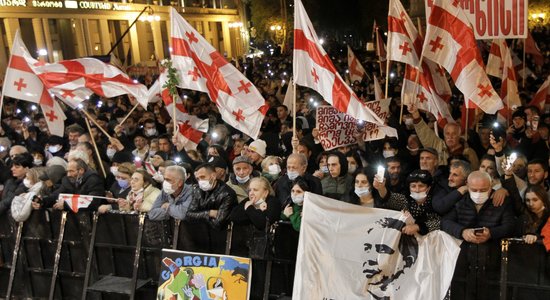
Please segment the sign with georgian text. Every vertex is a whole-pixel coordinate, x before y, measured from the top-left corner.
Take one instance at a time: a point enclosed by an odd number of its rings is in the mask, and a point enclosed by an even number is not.
[[[323,149],[327,151],[339,147],[354,144],[356,143],[355,133],[358,126],[363,126],[361,122],[351,116],[341,112],[331,106],[321,106],[317,108],[317,127],[319,131],[319,139]],[[367,102],[366,105],[383,120],[387,118],[389,111],[390,98]],[[372,123],[365,123],[364,141],[371,141],[383,139],[386,135],[378,126]]]
[[[528,7],[528,0],[453,0],[459,2],[471,24],[472,24],[476,39],[513,39],[517,38],[526,39],[528,30],[527,27],[528,19],[527,15]],[[425,0],[426,18],[428,21],[433,5],[433,0]]]

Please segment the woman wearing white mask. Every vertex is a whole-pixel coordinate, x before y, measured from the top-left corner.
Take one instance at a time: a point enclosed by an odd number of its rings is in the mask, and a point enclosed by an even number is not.
[[[143,170],[136,170],[132,175],[130,182],[131,191],[130,191],[125,199],[119,199],[118,203],[120,211],[130,211],[132,210],[142,212],[148,212],[151,208],[154,202],[160,193],[160,190],[153,186],[153,180],[150,174]]]
[[[27,192],[21,194],[17,196],[15,196],[11,204],[11,213],[13,218],[18,222],[23,222],[30,216],[32,209],[40,209],[40,204],[36,202],[35,197],[39,197],[43,196],[43,192],[45,187],[43,183],[39,178],[41,176],[46,173],[46,168],[42,167],[36,167],[28,170],[24,179],[23,180],[23,185],[28,189]]]
[[[303,203],[305,194],[306,191],[310,191],[310,188],[306,181],[300,177],[298,177],[293,181],[291,191],[291,203],[287,204],[282,213],[281,214],[281,220],[286,221],[290,221],[295,231],[299,232],[301,223]]]
[[[375,203],[375,196],[378,197],[378,192],[375,190],[373,190],[368,168],[363,168],[356,172],[354,179],[354,188],[350,189],[341,199],[342,201],[363,206],[368,207],[378,207]]]
[[[402,229],[402,233],[409,235],[419,234],[424,235],[432,231],[440,229],[440,216],[433,210],[432,203],[432,195],[429,193],[433,184],[433,179],[430,173],[424,170],[414,170],[407,178],[407,183],[410,193],[409,195],[404,195],[397,193],[388,192],[385,186],[385,179],[380,181],[377,177],[373,182],[374,189],[377,189],[382,199],[382,206],[385,208],[403,211],[407,217],[406,224]]]
[[[268,179],[271,184],[273,184],[281,175],[281,160],[279,157],[273,156],[268,156],[263,160],[261,164],[262,170],[262,176]]]

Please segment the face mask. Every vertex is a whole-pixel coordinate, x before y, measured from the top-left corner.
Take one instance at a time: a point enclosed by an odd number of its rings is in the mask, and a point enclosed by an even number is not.
[[[154,136],[158,133],[157,132],[156,128],[150,128],[145,130],[145,135],[150,136]]]
[[[395,151],[391,150],[384,150],[383,153],[383,157],[386,158],[395,156]]]
[[[59,148],[56,144],[55,146],[50,146],[48,147],[48,151],[53,154],[57,153],[60,149],[60,146]]]
[[[149,157],[153,157],[156,153],[156,150],[149,150]]]
[[[326,174],[330,173],[329,172],[329,170],[328,166],[323,166],[320,168],[321,172],[322,172]]]
[[[249,181],[250,177],[249,175],[245,177],[240,177],[236,175],[236,179],[238,183],[243,184]]]
[[[300,174],[296,171],[289,171],[288,170],[287,175],[290,180],[295,180],[299,175]]]
[[[36,127],[39,127],[40,124],[38,123],[34,123],[32,124]]]
[[[110,172],[115,176],[119,175],[118,174],[118,168],[117,166],[114,166],[110,167]]]
[[[172,195],[175,191],[170,183],[166,181],[164,181],[162,187],[164,192],[170,195]]]
[[[278,164],[274,164],[269,166],[268,167],[268,173],[272,175],[278,175],[281,171],[281,169],[279,165]]]
[[[414,120],[410,118],[406,118],[405,117],[404,122],[406,126],[410,126],[414,124]]]
[[[300,194],[302,195],[291,196],[292,202],[298,205],[301,205],[303,203],[304,199],[304,194]]]
[[[483,204],[488,200],[489,196],[489,192],[469,192],[470,197],[474,203],[475,203],[479,205]]]
[[[206,192],[206,191],[210,191],[212,189],[212,185],[209,180],[199,180],[198,183],[200,189]]]
[[[368,187],[359,188],[361,187],[355,187],[355,194],[360,197],[369,195],[370,193],[370,188]]]
[[[23,181],[24,186],[27,188],[31,188],[33,184],[31,182],[29,179],[25,178]]]
[[[259,207],[261,204],[266,203],[265,199],[261,199],[256,202],[254,204],[255,207]]]
[[[48,128],[46,127],[44,127],[39,129],[43,132],[47,132],[48,130]]]
[[[33,159],[33,164],[36,166],[42,166],[43,160],[39,159],[35,159],[34,161]]]
[[[495,185],[491,188],[494,190],[498,190],[502,188],[502,184],[500,183]]]
[[[125,189],[129,186],[129,181],[124,179],[117,179],[117,182],[120,187],[120,188]]]
[[[15,130],[15,131],[17,134],[22,135],[22,130]]]
[[[425,199],[427,196],[427,192],[421,192],[419,193],[415,192],[411,192],[410,195],[410,197],[417,201],[419,201]]]
[[[352,174],[356,171],[357,167],[358,166],[352,165],[354,166],[348,166],[348,173],[351,174]]]
[[[415,152],[419,150],[419,148],[411,148],[408,146],[406,146],[407,149],[412,152]]]
[[[116,150],[114,148],[110,148],[106,150],[106,153],[109,159],[112,159],[116,152]]]

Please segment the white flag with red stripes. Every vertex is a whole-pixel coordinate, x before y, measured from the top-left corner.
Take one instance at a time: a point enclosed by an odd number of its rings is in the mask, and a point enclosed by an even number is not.
[[[226,123],[255,139],[257,138],[266,112],[269,107],[260,93],[254,85],[218,52],[188,23],[182,18],[176,10],[172,8],[171,14],[172,29],[171,34],[172,48],[171,57],[173,65],[178,70],[179,87],[200,91],[208,93],[211,100],[216,104],[223,119]]]
[[[353,52],[350,46],[348,44],[348,56],[347,54],[348,59],[348,63],[349,75],[351,83],[353,83],[356,81],[361,82],[365,76],[369,77],[368,76],[365,70]]]
[[[543,111],[546,104],[550,104],[550,74],[533,97],[529,105],[534,105],[538,107],[542,111]]]
[[[506,119],[511,120],[511,116],[513,112],[517,107],[521,106],[521,102],[518,91],[518,87],[515,69],[514,70],[511,54],[511,50],[505,44],[504,50],[503,55],[504,65],[503,63],[502,81],[500,93],[504,106],[504,108],[499,111],[499,117]]]
[[[18,99],[34,102],[39,104],[45,117],[51,135],[64,136],[64,121],[66,117],[58,103],[53,98],[37,75],[33,71],[31,66],[44,64],[31,57],[21,38],[19,30],[15,35],[9,64],[6,71],[5,82],[3,86],[3,95]]]
[[[428,21],[426,36],[423,47],[423,56],[443,66],[450,74],[459,90],[464,94],[464,98],[470,100],[486,113],[493,114],[503,107],[502,101],[493,88],[484,70],[483,62],[470,24],[460,5],[460,1],[456,0],[452,1],[434,0],[432,11]]]
[[[316,90],[324,99],[338,110],[352,116],[357,119],[373,123],[380,126],[381,130],[388,136],[397,136],[396,130],[390,127],[384,125],[384,120],[382,120],[358,98],[336,70],[330,58],[322,47],[310,21],[300,0],[295,0],[295,7],[293,69],[295,83]]]
[[[90,205],[93,200],[93,196],[74,194],[59,194],[59,200],[61,200],[65,202],[70,208],[74,213],[76,213],[82,208],[86,208]]]
[[[388,60],[397,61],[405,63],[418,68],[419,58],[422,47],[422,41],[414,24],[406,12],[403,6],[399,0],[390,0],[388,16],[388,40],[389,50],[387,53]]]
[[[503,55],[506,51],[507,47],[506,40],[502,39],[494,39],[491,44],[487,63],[486,70],[487,74],[502,79],[504,64]]]
[[[381,86],[377,77],[374,74],[373,79],[374,77],[373,82],[374,88],[375,100],[380,100],[384,99],[384,94],[382,90]]]
[[[380,31],[380,27],[377,25],[376,20],[374,20],[373,29],[373,33],[375,36],[375,41],[376,53],[378,57],[380,62],[386,62],[387,52],[386,46],[382,38]]]

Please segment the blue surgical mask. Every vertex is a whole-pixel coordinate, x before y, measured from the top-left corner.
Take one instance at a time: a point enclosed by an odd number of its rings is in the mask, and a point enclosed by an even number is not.
[[[128,187],[129,185],[129,181],[125,179],[116,179],[119,186],[123,189],[129,188]]]

